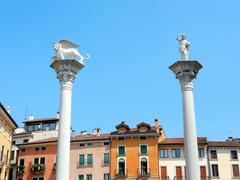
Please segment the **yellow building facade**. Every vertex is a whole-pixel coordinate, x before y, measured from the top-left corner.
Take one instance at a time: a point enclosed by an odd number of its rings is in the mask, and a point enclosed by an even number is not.
[[[8,176],[10,167],[10,158],[11,152],[12,138],[13,130],[18,127],[16,123],[7,110],[0,102],[0,180],[8,180]]]

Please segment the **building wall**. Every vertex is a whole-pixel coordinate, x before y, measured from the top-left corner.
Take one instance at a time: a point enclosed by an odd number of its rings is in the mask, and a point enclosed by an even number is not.
[[[108,142],[109,144],[109,140],[105,140],[107,141],[93,141],[81,142],[77,143],[75,142],[71,144],[71,148],[70,167],[70,176],[71,180],[78,180],[78,176],[80,175],[84,175],[84,179],[86,179],[86,174],[91,174],[93,180],[103,180],[104,173],[105,174],[109,174],[109,165],[104,167],[103,162],[104,153],[109,153],[110,145],[104,145],[104,142]],[[93,166],[91,167],[86,167],[88,166],[81,167],[77,164],[79,164],[79,157],[80,153],[85,155],[85,160],[86,162],[87,154],[93,154]],[[89,147],[88,145],[89,143],[93,144]],[[80,148],[80,144],[84,144],[83,148],[82,145]]]
[[[159,173],[160,177],[162,176],[161,171],[161,167],[166,167],[167,173],[167,177],[168,175],[170,179],[174,179],[174,178],[176,175],[176,167],[181,167],[182,171],[182,176],[185,177],[186,177],[185,170],[185,164],[184,151],[184,147],[180,145],[176,146],[159,146],[159,152],[160,154],[160,149],[168,149],[168,158],[161,158],[159,154]],[[208,168],[207,151],[207,147],[205,146],[199,146],[199,148],[204,148],[205,156],[201,158],[199,158],[199,166],[205,166],[206,170],[206,174],[208,177]],[[180,150],[180,158],[173,158],[172,155],[172,149],[177,149],[179,148]],[[199,170],[200,172],[200,167]]]
[[[20,159],[24,159],[24,161],[25,171],[23,175],[17,175],[18,178],[22,178],[25,180],[32,180],[33,177],[44,177],[44,179],[49,180],[54,180],[55,175],[54,164],[56,161],[56,144],[40,144],[36,145],[31,145],[33,146],[28,145],[24,146],[25,145],[20,146],[19,154],[18,159],[18,166],[20,163]],[[42,158],[40,157],[45,157],[45,172],[43,173],[32,173],[31,170],[32,165],[34,161],[34,158],[38,158],[36,157]],[[38,151],[35,150],[36,147],[40,147],[40,150]],[[46,147],[46,150],[41,150],[41,147]],[[23,149],[25,149],[24,153],[23,150]]]
[[[126,140],[119,140],[116,138],[112,138],[111,147],[111,168],[110,173],[111,179],[114,179],[118,166],[117,168],[118,159],[117,150],[119,145],[125,145],[126,151],[125,161],[126,165],[127,174],[129,179],[137,179],[138,174],[140,167],[140,144],[147,144],[148,146],[148,157],[147,155],[149,165],[148,166],[150,169],[151,178],[149,180],[159,179],[158,178],[158,141],[157,137],[149,136],[148,136],[146,140],[142,140],[138,137],[128,137],[124,139]]]
[[[12,135],[13,129],[10,125],[8,121],[10,120],[6,117],[6,115],[2,113],[2,110],[0,113],[0,179],[6,180],[8,179],[8,175],[10,159],[11,149],[12,139]],[[4,147],[3,154],[3,159],[1,160],[2,147]],[[8,156],[7,154],[8,151]]]
[[[240,179],[240,177],[236,178],[236,177],[234,178],[233,175],[232,165],[235,164],[233,165],[237,164],[240,168],[240,160],[239,162],[240,154],[240,148],[232,147],[209,147],[209,158],[210,170],[210,174],[212,179],[217,179],[212,177],[212,171],[211,166],[212,164],[216,164],[218,165],[219,173],[219,179],[228,180],[232,179]],[[231,150],[237,150],[238,154],[238,159],[236,160],[232,160],[231,157]],[[210,156],[210,150],[217,150],[217,159],[211,159]]]

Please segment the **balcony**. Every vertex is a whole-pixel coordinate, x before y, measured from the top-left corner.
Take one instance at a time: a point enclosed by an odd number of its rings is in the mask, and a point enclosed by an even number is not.
[[[17,174],[20,175],[24,174],[25,170],[25,166],[20,165],[18,166],[17,167]]]
[[[149,178],[150,176],[150,169],[149,168],[147,169],[138,169],[138,179],[140,180],[144,180]]]
[[[128,170],[126,168],[125,172],[124,170],[115,170],[115,174],[114,172],[115,176],[115,180],[123,180],[127,179],[128,174]]]
[[[34,173],[43,173],[45,170],[45,165],[43,164],[33,164],[31,167],[31,172]]]

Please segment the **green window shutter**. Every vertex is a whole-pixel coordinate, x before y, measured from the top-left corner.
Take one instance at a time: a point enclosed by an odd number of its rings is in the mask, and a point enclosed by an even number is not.
[[[87,164],[88,166],[92,166],[93,159],[92,158],[92,154],[87,154]]]
[[[79,164],[80,166],[84,166],[84,155],[80,154],[79,157]]]
[[[109,180],[109,174],[104,174],[104,180]]]
[[[140,149],[141,151],[141,155],[147,155],[147,145],[141,145]]]
[[[105,166],[107,164],[109,164],[109,153],[104,153],[104,162]]]
[[[124,156],[125,154],[125,146],[119,146],[118,148],[118,152],[119,156]]]
[[[84,180],[84,175],[79,175],[79,179],[78,177],[79,180]]]
[[[92,175],[87,175],[87,180],[92,180]]]

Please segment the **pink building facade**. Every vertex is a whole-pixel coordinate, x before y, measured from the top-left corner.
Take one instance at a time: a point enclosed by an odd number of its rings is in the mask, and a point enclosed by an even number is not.
[[[72,136],[71,145],[70,170],[70,176],[72,180],[109,180],[110,154],[110,142],[109,135],[103,134],[87,134],[85,135],[81,135],[73,137]]]

